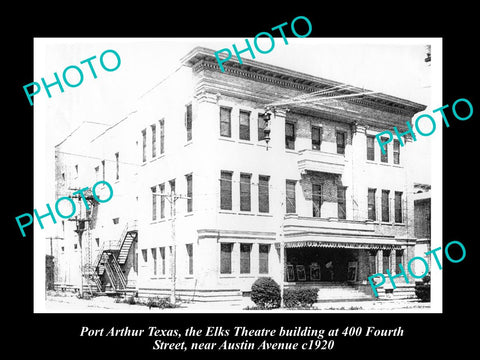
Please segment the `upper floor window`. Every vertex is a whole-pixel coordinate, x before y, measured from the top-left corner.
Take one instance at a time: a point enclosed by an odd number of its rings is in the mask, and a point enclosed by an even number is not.
[[[266,125],[265,122],[263,115],[259,113],[258,116],[258,124],[257,122],[258,128],[258,133],[257,138],[258,136],[258,141],[260,141],[264,140],[265,136],[264,131]]]
[[[394,201],[395,211],[395,222],[398,223],[402,223],[402,197],[403,193],[401,192],[397,192],[396,190],[395,195]]]
[[[320,217],[321,215],[322,192],[322,188],[320,184],[312,184],[312,203],[313,217]]]
[[[269,211],[269,176],[267,176],[259,175],[258,191],[259,197],[259,212],[264,213],[268,213]]]
[[[146,160],[146,145],[147,140],[146,139],[146,129],[145,129],[143,130],[142,131],[142,162],[145,162]]]
[[[345,150],[346,134],[344,131],[337,131],[336,133],[336,137],[337,153],[340,154],[345,154]]]
[[[187,106],[186,104],[185,121],[186,133],[187,137],[187,141],[193,140],[192,139],[192,119],[193,115],[192,114],[192,104],[188,104]]]
[[[162,220],[165,216],[165,196],[160,196],[160,217]],[[165,195],[165,183],[163,183],[159,185],[159,193]]]
[[[221,107],[220,108],[220,135],[226,137],[231,137],[231,108]]]
[[[400,144],[398,140],[396,139],[394,139],[393,142],[393,158],[394,164],[400,164]]]
[[[373,189],[369,188],[368,191],[368,219],[371,220],[375,221],[376,219],[376,203],[375,199],[376,193],[376,189]]]
[[[160,154],[163,154],[164,152],[165,134],[165,126],[164,119],[161,119],[159,122],[159,142]]]
[[[285,126],[285,143],[286,149],[290,149],[294,150],[295,148],[295,123],[286,121]]]
[[[151,126],[151,130],[152,148],[152,158],[156,157],[157,147],[157,141],[156,128],[156,124],[152,124]]]
[[[296,195],[295,191],[296,181],[292,180],[286,180],[286,213],[296,213]]]
[[[312,148],[314,150],[320,150],[321,143],[321,139],[322,131],[321,127],[316,126],[312,126],[311,128]]]
[[[375,161],[375,154],[374,150],[375,142],[375,137],[373,136],[367,135],[367,160]]]
[[[382,221],[384,222],[388,222],[390,221],[390,217],[389,198],[389,190],[382,190]]]
[[[232,210],[232,172],[226,171],[221,171],[220,188],[220,208],[223,210]]]
[[[157,192],[156,186],[152,187],[151,186],[152,200],[152,221],[155,221],[157,216],[157,197],[156,190]]]
[[[193,210],[193,181],[192,174],[188,174],[187,176],[186,174],[187,192],[187,212],[192,212]]]
[[[251,174],[240,173],[240,210],[243,211],[251,211]]]
[[[389,139],[385,137],[381,137],[382,142],[386,144],[383,145],[383,151],[381,151],[381,162],[388,163],[388,147],[386,143],[388,140]]]
[[[242,140],[250,140],[250,112],[246,111],[240,110],[239,119],[239,138]]]
[[[346,188],[343,186],[337,186],[337,200],[338,218],[341,219],[346,219]]]
[[[175,179],[173,179],[169,181],[170,189],[170,193],[172,194],[176,194],[176,192]]]

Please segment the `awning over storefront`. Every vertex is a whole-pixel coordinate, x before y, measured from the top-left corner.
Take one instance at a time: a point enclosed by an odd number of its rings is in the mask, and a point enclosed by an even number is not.
[[[288,240],[284,242],[285,249],[286,248],[317,247],[334,248],[364,249],[379,250],[379,249],[386,250],[399,250],[403,247],[399,244],[393,243],[382,243],[376,242],[372,243],[363,241],[363,242],[334,241],[314,240],[303,240],[295,241],[297,240],[289,241]],[[280,243],[275,243],[276,247],[279,248],[280,247]]]

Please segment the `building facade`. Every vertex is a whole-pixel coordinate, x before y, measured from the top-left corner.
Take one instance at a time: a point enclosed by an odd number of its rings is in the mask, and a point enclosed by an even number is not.
[[[114,193],[109,203],[94,203],[77,218],[63,222],[59,242],[56,282],[58,286],[74,286],[82,281],[78,269],[83,268],[85,283],[99,289],[132,289],[140,296],[168,295],[174,285],[177,296],[200,301],[234,298],[249,291],[257,277],[268,276],[289,286],[315,284],[321,288],[330,284],[345,284],[369,294],[368,276],[376,273],[397,272],[399,263],[405,266],[415,253],[413,183],[406,165],[410,160],[408,138],[404,137],[405,147],[395,140],[386,145],[386,155],[382,154],[374,136],[379,132],[396,126],[402,132],[415,113],[424,110],[425,106],[384,94],[364,94],[362,89],[255,61],[224,63],[225,73],[220,71],[212,50],[196,47],[182,59],[182,67],[140,99],[134,111],[113,126],[86,123],[56,147],[56,179],[58,196],[103,180],[111,183]],[[265,141],[265,126],[270,129],[269,142]],[[378,288],[380,296],[394,289]],[[265,122],[267,108],[271,119]]]

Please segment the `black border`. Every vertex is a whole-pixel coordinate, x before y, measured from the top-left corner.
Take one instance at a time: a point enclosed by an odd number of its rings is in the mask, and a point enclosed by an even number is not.
[[[9,319],[8,345],[19,354],[32,351],[36,355],[48,355],[53,358],[80,355],[92,357],[134,355],[177,356],[181,353],[153,351],[151,338],[82,338],[78,336],[82,326],[109,328],[113,326],[179,328],[213,326],[263,328],[306,326],[341,329],[346,326],[389,328],[400,326],[405,330],[404,336],[395,338],[336,338],[334,350],[311,353],[317,356],[347,354],[371,356],[438,354],[451,350],[464,353],[475,346],[471,338],[476,330],[476,324],[470,321],[477,312],[473,302],[476,285],[473,263],[477,244],[473,233],[476,211],[475,185],[476,181],[475,144],[478,91],[474,91],[478,74],[476,66],[473,8],[457,4],[446,10],[442,4],[423,11],[403,2],[394,9],[361,4],[355,9],[346,4],[335,10],[324,8],[319,4],[293,10],[290,4],[277,4],[262,12],[258,5],[209,3],[200,4],[178,11],[166,6],[138,6],[121,14],[115,6],[101,13],[96,6],[84,12],[77,8],[58,17],[46,11],[40,22],[34,9],[18,20],[24,33],[11,35],[14,43],[7,42],[8,48],[16,50],[9,54],[4,70],[8,67],[5,107],[10,109],[6,118],[8,134],[15,141],[4,150],[8,180],[6,221],[9,235],[4,255],[10,263],[4,277],[5,312]],[[451,240],[461,241],[467,249],[467,258],[462,262],[454,265],[443,258],[443,314],[160,314],[33,314],[33,248],[32,231],[21,239],[14,216],[33,210],[33,108],[28,105],[22,86],[33,81],[33,37],[175,37],[179,36],[218,37],[236,36],[248,38],[299,15],[308,16],[313,26],[311,37],[443,37],[443,104],[451,104],[459,98],[468,98],[474,107],[474,116],[464,123],[454,119],[449,108],[446,113],[451,120],[449,129],[444,127],[443,144],[443,247]],[[208,357],[214,353],[202,353]],[[441,10],[437,16],[434,10]]]

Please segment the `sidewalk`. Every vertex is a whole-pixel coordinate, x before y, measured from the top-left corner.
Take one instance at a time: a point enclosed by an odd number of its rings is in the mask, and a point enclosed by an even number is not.
[[[170,313],[196,313],[256,313],[260,312],[275,313],[282,313],[305,312],[309,313],[328,312],[347,312],[351,313],[367,311],[372,312],[428,312],[430,308],[430,303],[423,303],[411,300],[360,301],[346,302],[332,302],[316,303],[312,309],[304,310],[276,309],[266,311],[258,310],[244,310],[255,305],[248,297],[243,298],[242,301],[220,302],[209,302],[205,303],[199,302],[180,302],[179,307],[171,309],[148,308],[148,306],[137,304],[132,305],[124,303],[116,303],[114,297],[102,296],[94,297],[90,300],[78,299],[75,294],[67,293],[61,293],[58,295],[48,295],[45,304],[45,312],[62,313],[161,313],[169,312]]]

